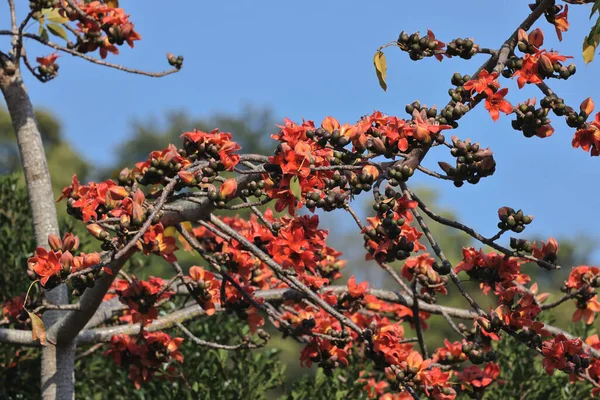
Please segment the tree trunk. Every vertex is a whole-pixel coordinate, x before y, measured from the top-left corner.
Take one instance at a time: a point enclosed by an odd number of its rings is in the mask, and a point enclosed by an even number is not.
[[[0,72],[0,88],[3,93],[16,135],[25,177],[32,213],[36,242],[38,246],[48,247],[47,238],[49,234],[59,235],[59,231],[55,205],[50,176],[41,137],[34,114],[32,105],[18,68],[8,68],[4,65],[4,70]],[[41,398],[46,399],[74,399],[74,364],[75,348],[74,341],[60,347],[50,344],[42,348],[41,381]],[[68,296],[66,284],[44,293],[47,301],[53,304],[68,304]],[[47,329],[59,318],[59,311],[46,311],[42,318]]]

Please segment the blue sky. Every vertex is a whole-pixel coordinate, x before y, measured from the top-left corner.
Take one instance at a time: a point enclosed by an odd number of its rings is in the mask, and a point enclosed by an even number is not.
[[[215,112],[237,112],[243,104],[271,107],[280,118],[321,120],[329,114],[344,122],[353,122],[376,109],[405,118],[404,105],[418,99],[425,104],[443,106],[448,100],[447,90],[452,72],[473,73],[486,56],[479,56],[470,61],[454,59],[437,62],[431,58],[415,63],[396,48],[388,48],[388,92],[383,92],[378,86],[372,63],[373,54],[380,45],[396,39],[400,31],[432,30],[443,42],[458,37],[473,37],[480,46],[497,48],[529,12],[526,1],[391,1],[363,2],[351,1],[169,2],[121,0],[143,38],[134,49],[122,48],[121,56],[109,56],[109,60],[132,67],[156,71],[168,68],[165,55],[167,51],[185,56],[184,67],[180,73],[160,79],[137,76],[96,66],[66,55],[60,58],[60,76],[50,83],[42,84],[29,76],[27,83],[34,105],[46,107],[57,113],[64,127],[67,138],[89,159],[98,164],[109,164],[117,147],[130,133],[130,121],[162,116],[166,110],[184,110],[195,116],[207,116]],[[438,188],[444,207],[457,210],[462,220],[489,235],[495,234],[496,210],[505,204],[535,214],[535,221],[528,229],[529,233],[562,237],[577,231],[598,240],[600,160],[571,147],[573,132],[562,120],[554,117],[555,134],[549,139],[527,139],[511,128],[509,116],[493,123],[484,108],[478,108],[461,121],[461,128],[452,132],[461,138],[470,138],[493,150],[498,167],[496,174],[475,186],[466,185],[457,190],[452,184],[417,175],[413,182]],[[582,40],[591,25],[588,6],[570,8],[571,29],[560,44],[552,27],[543,18],[536,24],[545,31],[546,47],[574,57],[579,72],[568,82],[554,80],[550,84],[566,103],[576,107],[586,96],[592,96],[600,106],[600,60],[585,68],[580,54]],[[509,88],[508,99],[514,104],[533,96],[544,97],[536,88],[518,89],[514,81],[502,80],[501,84]],[[425,165],[434,168],[437,160],[451,161],[449,154],[441,149],[431,153]],[[50,53],[29,42],[29,55]],[[6,5],[1,4],[0,15],[6,16]]]

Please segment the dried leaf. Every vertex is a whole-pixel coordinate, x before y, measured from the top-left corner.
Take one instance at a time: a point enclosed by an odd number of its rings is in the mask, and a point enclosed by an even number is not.
[[[385,80],[386,76],[387,67],[385,54],[380,50],[375,53],[374,58],[374,64],[376,69],[376,73],[381,87],[385,92],[387,89],[387,85]]]
[[[32,323],[32,339],[34,340],[39,339],[40,344],[45,347],[47,340],[46,331],[43,322],[38,316],[31,312],[27,311]]]
[[[115,8],[118,8],[119,6],[119,1],[117,0],[110,0],[106,1],[106,3],[109,7]]]
[[[301,201],[302,199],[302,191],[299,180],[298,176],[293,176],[290,181],[290,189],[292,193],[296,198],[297,200]]]

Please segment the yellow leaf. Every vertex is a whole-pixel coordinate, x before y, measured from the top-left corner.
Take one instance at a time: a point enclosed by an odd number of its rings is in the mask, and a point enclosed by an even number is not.
[[[381,87],[385,92],[387,89],[387,85],[385,80],[386,76],[387,67],[385,55],[382,51],[378,50],[374,56],[374,64],[376,69],[376,73]]]
[[[39,339],[40,344],[45,347],[47,340],[46,332],[43,321],[35,314],[27,311],[32,323],[32,339],[34,340]]]
[[[106,3],[109,7],[115,8],[118,8],[119,6],[119,1],[117,0],[110,0],[106,1]]]
[[[193,232],[193,228],[191,222],[187,221],[185,221],[180,224],[188,233],[192,234]]]
[[[178,234],[177,238],[181,244],[185,252],[186,251],[192,253],[194,253],[194,249],[185,238],[183,235],[179,234]]]
[[[61,25],[52,23],[47,25],[48,30],[54,35],[59,37],[65,40],[66,42],[69,39],[65,30]]]
[[[178,234],[177,229],[173,226],[168,226],[164,231],[163,235],[166,237],[174,237]]]
[[[592,45],[586,45],[588,44],[584,45],[583,53],[583,57],[584,61],[587,64],[594,60],[595,55],[596,47]]]
[[[298,176],[293,176],[290,181],[290,189],[293,195],[300,201],[302,200],[302,190],[299,181]]]
[[[59,24],[63,24],[70,21],[68,18],[64,17],[59,13],[60,9],[58,8],[53,9],[47,8],[46,8],[42,10],[42,14],[48,21]]]

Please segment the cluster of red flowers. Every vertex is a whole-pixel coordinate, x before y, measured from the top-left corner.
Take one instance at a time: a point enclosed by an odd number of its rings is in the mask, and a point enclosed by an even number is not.
[[[2,317],[10,323],[20,323],[19,318],[23,311],[24,306],[25,294],[16,296],[8,300],[3,304],[2,311]]]
[[[239,163],[239,155],[233,154],[242,148],[236,142],[232,141],[232,137],[230,133],[224,132],[220,132],[216,129],[208,133],[197,130],[191,132],[187,132],[181,135],[184,140],[184,148],[188,153],[192,161],[194,155],[204,156],[208,155],[213,158],[217,159],[223,165],[226,170],[233,171],[234,167]]]
[[[435,260],[427,253],[426,253],[407,259],[402,268],[402,276],[411,281],[417,277],[422,284],[421,293],[424,294],[432,291],[443,294],[447,294],[447,290],[445,284],[448,282],[446,278],[441,276],[433,267]]]
[[[125,187],[117,185],[113,180],[109,180],[99,183],[91,182],[87,185],[81,185],[75,175],[72,177],[72,185],[63,189],[62,194],[57,201],[64,199],[68,199],[68,207],[67,211],[72,215],[86,222],[93,220],[100,220],[109,216],[114,216],[123,214],[127,214],[127,205],[131,206],[131,202],[124,202],[125,197],[134,202],[129,192]]]
[[[576,302],[577,308],[572,318],[574,322],[583,319],[588,324],[592,324],[595,318],[595,314],[600,313],[600,302],[596,293],[595,288],[600,287],[600,268],[588,266],[580,266],[572,269],[568,279],[565,283],[566,290],[569,294],[573,291],[577,292],[574,298]]]
[[[276,155],[269,157],[269,163],[277,165],[282,172],[272,179],[269,175],[265,176],[267,183],[267,192],[270,198],[277,200],[275,208],[279,213],[287,207],[290,214],[294,215],[296,208],[303,206],[301,202],[307,193],[316,189],[324,190],[325,186],[324,178],[332,178],[333,171],[311,171],[312,168],[331,166],[330,161],[334,154],[332,148],[328,148],[307,137],[307,132],[316,130],[313,121],[304,121],[300,126],[286,118],[284,126],[280,126],[281,131],[272,137],[281,143],[277,150]],[[327,118],[323,123],[323,129],[331,135],[336,125]],[[296,182],[300,189],[300,194],[294,193],[293,182]],[[347,132],[338,131],[340,136]],[[338,130],[340,124],[336,121]]]
[[[413,218],[412,213],[409,211],[417,206],[416,202],[408,199],[405,195],[401,196],[390,189],[387,194],[391,194],[381,201],[378,214],[375,216],[367,218],[367,226],[360,232],[364,234],[365,246],[368,252],[366,256],[367,260],[374,259],[380,262],[406,259],[411,252],[416,251],[424,250],[426,247],[417,240],[422,236],[421,232],[411,225]]]
[[[543,365],[548,374],[552,374],[556,368],[567,373],[580,372],[588,367],[590,361],[583,351],[583,343],[580,338],[572,339],[567,339],[563,334],[559,334],[550,340],[543,342],[542,347],[542,352],[544,356]]]
[[[343,160],[355,161],[367,150],[374,154],[392,158],[409,149],[412,144],[421,142],[430,143],[433,137],[443,130],[452,128],[448,125],[441,125],[433,118],[429,118],[424,111],[414,111],[412,120],[405,120],[385,115],[377,111],[370,115],[364,117],[354,125],[346,124],[342,125],[333,117],[326,117],[318,129],[312,121],[304,121],[301,125],[286,119],[279,133],[271,136],[280,142],[276,154],[269,158],[269,163],[274,166],[271,173],[264,174],[268,185],[267,191],[270,198],[277,200],[275,207],[277,211],[289,210],[290,214],[294,214],[296,209],[310,201],[314,203],[326,197],[336,196],[334,202],[342,201],[352,193],[358,193],[365,188],[355,189],[360,180],[357,174],[351,171],[337,172],[337,177],[333,167]],[[370,176],[371,182],[380,174],[375,166],[365,165],[361,175]],[[353,146],[352,152],[345,148],[350,142]],[[309,209],[314,210],[313,204]]]
[[[500,368],[497,364],[490,362],[482,369],[476,365],[470,366],[459,372],[456,373],[463,389],[469,389],[475,393],[479,393],[496,381],[500,373]]]
[[[67,277],[71,273],[77,272],[96,265],[100,263],[100,255],[97,253],[92,253],[86,254],[81,252],[76,257],[71,253],[79,248],[79,239],[70,233],[66,233],[62,240],[54,235],[50,235],[48,239],[50,250],[40,247],[36,249],[35,255],[28,260],[28,269],[34,273],[33,276],[40,280],[42,286],[49,287],[54,287]]]
[[[137,339],[127,335],[121,334],[112,337],[109,350],[104,354],[111,356],[116,364],[129,369],[129,378],[133,381],[136,388],[139,389],[142,383],[150,380],[155,376],[163,377],[171,379],[176,376],[177,368],[174,362],[182,363],[184,359],[182,353],[178,350],[184,338],[172,338],[167,334],[163,332],[151,332],[144,331],[142,336]]]
[[[473,95],[474,92],[483,95],[485,98],[485,107],[494,121],[498,120],[500,111],[506,114],[513,113],[513,107],[508,101],[504,99],[508,92],[507,88],[500,89],[500,86],[497,80],[499,74],[495,72],[490,73],[485,70],[482,70],[475,79],[470,80],[464,84],[464,89],[468,91]]]
[[[190,277],[193,283],[193,290],[192,294],[199,299],[202,307],[209,316],[213,315],[216,311],[216,304],[220,303],[219,295],[221,284],[221,282],[216,279],[214,274],[198,266],[191,266],[189,273]]]
[[[108,4],[98,1],[86,2],[77,0],[76,4],[83,13],[83,16],[78,10],[65,6],[59,11],[72,21],[77,21],[77,31],[83,39],[76,42],[76,50],[82,53],[86,53],[95,51],[99,49],[101,57],[105,59],[109,52],[115,54],[119,53],[118,46],[127,43],[130,47],[134,48],[134,42],[141,39],[140,34],[134,30],[134,25],[130,22],[128,14],[121,8],[112,7]]]
[[[520,89],[526,84],[541,84],[544,78],[552,75],[556,70],[555,65],[561,68],[560,62],[564,62],[572,56],[565,56],[553,51],[540,50],[544,40],[544,36],[541,30],[537,29],[528,34],[524,30],[520,29],[518,33],[518,41],[526,45],[525,49],[526,53],[523,58],[522,66],[513,74],[517,79],[517,83]]]
[[[600,359],[596,358],[592,360],[590,365],[587,371],[590,377],[596,382],[600,382]],[[596,350],[600,350],[600,340],[598,334],[593,335],[588,337],[585,342],[587,345]],[[591,396],[600,395],[600,388],[596,387],[592,390]]]
[[[513,257],[509,257],[493,252],[486,253],[481,249],[478,251],[471,247],[463,249],[463,260],[457,264],[455,272],[465,271],[472,279],[482,282],[479,284],[486,295],[498,283],[504,287],[510,287],[514,283],[525,284],[531,280],[528,275],[522,273],[520,268],[523,263],[519,258]]]
[[[174,293],[164,288],[165,283],[162,278],[151,277],[147,280],[141,280],[133,275],[130,280],[118,279],[113,283],[114,290],[122,303],[128,306],[132,314],[132,323],[140,322],[144,325],[148,324],[153,320],[158,318],[158,303],[162,300],[169,299]]]

